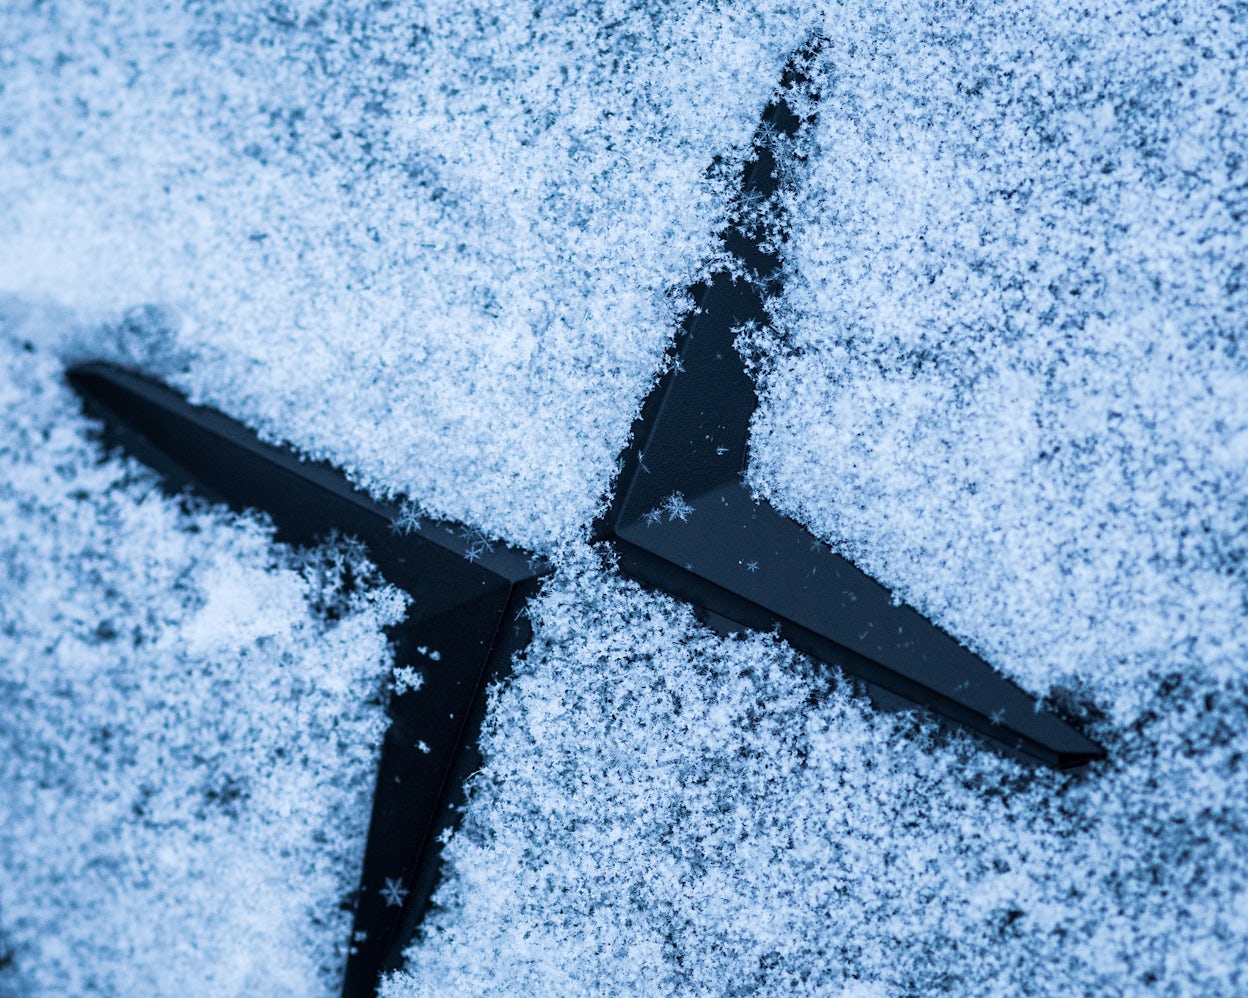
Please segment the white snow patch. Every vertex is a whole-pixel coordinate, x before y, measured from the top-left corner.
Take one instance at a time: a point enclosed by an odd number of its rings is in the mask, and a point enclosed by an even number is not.
[[[382,627],[402,617],[402,595],[376,587],[357,551],[351,568],[360,590],[343,593],[342,551],[296,554],[272,542],[268,527],[213,509],[181,511],[133,464],[101,459],[56,360],[0,333],[0,722],[0,993],[18,995],[333,995],[340,987],[351,914],[342,904],[358,880],[384,713],[379,705],[390,654]],[[315,608],[333,602],[340,611],[332,622]]]

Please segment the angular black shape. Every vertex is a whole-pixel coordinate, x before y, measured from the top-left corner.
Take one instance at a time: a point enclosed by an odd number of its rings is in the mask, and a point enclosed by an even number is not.
[[[781,261],[763,237],[762,224],[746,220],[728,230],[724,241],[737,266],[692,289],[697,306],[676,340],[672,365],[646,399],[624,455],[611,506],[594,530],[594,539],[612,545],[620,569],[644,585],[690,601],[706,622],[726,632],[743,627],[779,631],[795,647],[862,679],[876,699],[924,707],[986,736],[1006,750],[1057,768],[1073,768],[1103,756],[1103,751],[912,609],[894,604],[888,591],[764,501],[756,502],[743,484],[750,421],[757,404],[754,385],[733,342],[741,325],[768,326],[765,298],[777,292]],[[343,995],[374,995],[380,973],[396,969],[425,912],[439,872],[441,834],[454,825],[468,776],[478,768],[484,685],[507,674],[513,655],[530,640],[523,606],[549,568],[538,559],[455,524],[423,520],[396,531],[401,509],[361,494],[329,465],[300,460],[219,413],[190,405],[180,395],[139,375],[107,364],[83,364],[67,375],[91,411],[105,419],[106,437],[160,471],[173,491],[186,487],[232,506],[267,511],[283,539],[306,545],[337,532],[362,539],[385,578],[414,597],[408,619],[391,631],[399,664],[423,663],[423,688],[390,698],[391,727],[383,746]],[[763,203],[777,189],[775,145],[796,135],[802,122],[782,97],[767,107],[743,181],[742,202]],[[787,69],[782,88],[803,86],[802,64],[814,54],[808,48]]]
[[[741,328],[768,328],[766,296],[777,294],[781,261],[759,226],[747,220],[729,229],[724,243],[738,265],[694,289],[695,307],[677,338],[671,365],[645,402],[623,458],[611,508],[595,533],[615,546],[620,569],[648,587],[680,596],[721,620],[719,629],[730,629],[733,621],[752,629],[777,629],[796,648],[834,665],[907,703],[926,707],[997,742],[1009,751],[1060,769],[1079,767],[1103,755],[1102,750],[911,608],[894,604],[890,592],[764,501],[755,501],[744,484],[750,421],[758,401],[753,382],[733,341]],[[777,190],[775,144],[794,137],[804,123],[783,98],[769,104],[755,139],[756,160],[744,170],[742,203],[764,204]],[[781,88],[804,85],[800,64],[811,55],[809,49],[790,65]]]
[[[360,889],[355,899],[355,923],[343,994],[350,996],[372,996],[380,973],[400,966],[402,951],[423,916],[439,870],[442,833],[454,824],[464,799],[464,782],[479,765],[476,742],[484,709],[483,686],[505,674],[515,651],[528,644],[528,623],[519,611],[549,568],[537,558],[450,523],[401,518],[398,505],[380,503],[352,487],[341,474],[326,464],[302,461],[288,451],[264,443],[244,427],[216,411],[190,405],[180,394],[134,373],[107,364],[91,363],[72,368],[67,375],[91,414],[103,417],[106,442],[123,448],[160,472],[170,491],[190,490],[239,510],[256,508],[269,514],[281,540],[310,545],[338,533],[362,540],[384,577],[413,598],[406,620],[390,630],[397,663],[420,667],[422,688],[389,698],[390,726],[382,747]]]

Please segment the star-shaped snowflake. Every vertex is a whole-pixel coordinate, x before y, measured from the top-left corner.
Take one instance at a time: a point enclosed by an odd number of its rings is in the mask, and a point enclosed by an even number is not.
[[[668,496],[664,501],[661,508],[667,514],[669,522],[679,519],[682,522],[687,522],[689,516],[696,509],[686,501],[684,495],[678,491]]]
[[[386,878],[385,885],[380,892],[386,900],[387,907],[402,907],[409,891],[403,887],[401,879],[395,878]]]
[[[416,533],[421,526],[422,518],[418,507],[414,504],[405,502],[402,506],[398,515],[391,521],[390,528],[393,533],[401,535]]]

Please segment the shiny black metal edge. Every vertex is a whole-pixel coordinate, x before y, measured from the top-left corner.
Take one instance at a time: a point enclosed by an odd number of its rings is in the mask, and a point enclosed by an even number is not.
[[[614,538],[607,542],[621,571],[648,590],[682,598],[694,606],[696,614],[721,634],[743,629],[775,633],[799,651],[862,682],[873,701],[887,710],[918,709],[930,711],[935,719],[951,722],[986,739],[986,744],[994,750],[1026,764],[1040,764],[1059,770],[1077,770],[1105,756],[1103,749],[1075,732],[1074,748],[1059,750],[1022,732],[1002,730],[981,714],[848,649],[824,636],[625,540]]]
[[[540,589],[543,579],[534,578],[512,586],[488,659],[483,668],[470,712],[465,720],[464,733],[453,767],[449,770],[420,856],[411,871],[409,893],[379,965],[382,974],[398,970],[402,965],[404,951],[416,938],[432,904],[432,897],[441,879],[441,847],[445,833],[456,825],[468,801],[472,776],[480,770],[483,763],[480,740],[488,704],[487,690],[510,676],[514,657],[528,645],[532,635],[531,626],[525,611],[528,600]],[[344,998],[354,998],[353,993],[344,989]],[[362,996],[372,993],[361,990],[357,993]]]
[[[740,488],[748,457],[749,424],[758,401],[753,384],[735,347],[733,329],[744,323],[767,327],[766,295],[778,293],[779,255],[757,232],[736,224],[725,231],[725,247],[737,262],[738,273],[721,272],[691,289],[695,304],[678,333],[669,354],[669,365],[646,398],[621,458],[611,503],[594,527],[593,540],[610,542],[618,553],[621,570],[646,586],[677,594],[710,612],[754,629],[780,629],[800,650],[839,665],[862,680],[980,734],[1005,754],[1061,769],[1076,769],[1104,756],[1104,750],[1060,718],[1041,710],[1037,701],[995,671],[996,682],[1018,716],[1017,700],[1030,700],[1041,724],[1020,716],[1018,728],[1050,729],[1050,742],[1002,726],[987,715],[847,647],[832,636],[801,625],[681,566],[690,554],[665,551],[663,544],[647,544],[648,551],[622,538],[644,516],[657,516],[665,492],[683,500],[706,491]],[[817,45],[804,49],[786,69],[780,95],[766,109],[754,142],[755,159],[743,168],[741,197],[768,198],[777,191],[779,170],[774,151],[776,136],[792,138],[812,119],[799,116],[788,104],[783,89],[808,82],[803,65],[817,51]],[[705,547],[732,541],[705,529],[698,541]],[[953,640],[929,621],[923,621],[935,642]],[[990,671],[984,662],[965,650],[963,656]],[[800,525],[790,521],[783,525],[807,534]],[[882,590],[878,583],[863,574],[862,581]],[[760,547],[784,545],[760,540]]]
[[[293,451],[262,441],[256,433],[215,409],[190,404],[181,393],[136,371],[107,362],[87,362],[71,366],[65,374],[70,384],[109,424],[109,440],[157,470],[175,492],[186,487],[206,497],[269,512],[282,508],[281,523],[276,515],[273,522],[290,536],[320,536],[324,519],[313,502],[300,509],[280,502],[282,490],[273,488],[270,470],[283,472],[306,496],[315,491],[345,502],[385,522],[395,535],[408,535],[433,543],[516,583],[549,569],[540,558],[453,522],[427,517],[406,516],[401,503],[377,501],[348,481],[342,472],[327,462],[304,459]],[[186,439],[178,439],[178,425],[195,433],[208,446],[204,454],[186,446]],[[245,465],[246,473],[261,472],[255,479],[228,466],[244,455],[256,459]]]

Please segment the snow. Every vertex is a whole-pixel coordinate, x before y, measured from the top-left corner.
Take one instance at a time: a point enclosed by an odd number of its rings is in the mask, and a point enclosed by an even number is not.
[[[102,460],[55,359],[0,331],[0,698],[0,951],[0,994],[334,994],[339,986],[351,914],[342,904],[358,881],[384,712],[380,701],[390,656],[382,628],[402,616],[405,597],[378,581],[358,548],[296,552],[273,543],[269,526],[211,508],[184,508],[155,490],[151,473],[115,459]],[[344,588],[345,568],[363,583],[353,592]]]
[[[592,559],[567,567],[533,608],[536,638],[507,687],[495,690],[487,728],[487,765],[476,779],[464,826],[448,847],[451,874],[405,972],[388,980],[385,998],[440,994],[597,993],[699,994],[1118,993],[1150,990],[1237,993],[1246,985],[1248,873],[1241,856],[1248,811],[1244,778],[1246,684],[1177,672],[1147,688],[1145,709],[1123,730],[1100,720],[1091,726],[1110,751],[1110,761],[1081,778],[1025,770],[911,715],[878,714],[844,682],[825,675],[768,635],[723,640],[698,625],[686,608],[623,583]]]
[[[135,363],[306,453],[329,458],[371,489],[552,556],[558,572],[532,606],[536,640],[490,699],[486,753],[433,915],[386,994],[1233,993],[1248,991],[1247,790],[1248,362],[1243,354],[1248,20],[1237,4],[1132,2],[1104,12],[1043,3],[575,4],[124,4],[12,3],[0,19],[0,686],[0,993],[311,994],[335,989],[349,927],[339,904],[357,877],[395,596],[378,581],[341,594],[342,544],[307,556],[276,546],[259,522],[165,501],[133,466],[98,459],[58,373],[61,360],[98,355]],[[751,439],[750,485],[1104,743],[1110,759],[1077,777],[1027,771],[919,717],[877,713],[849,686],[767,636],[716,637],[673,602],[626,585],[584,540],[695,278],[712,266],[751,134],[789,53],[820,35],[818,118],[782,181],[784,285],[769,328],[748,334],[763,396]],[[689,504],[675,494],[653,515],[674,518]]]
[[[603,501],[635,407],[656,374],[686,287],[713,254],[738,163],[788,52],[803,39],[802,14],[746,7],[715,12],[690,2],[664,8],[535,4],[387,3],[174,6],[71,2],[22,4],[5,13],[3,132],[7,151],[0,169],[0,291],[61,306],[93,329],[147,303],[158,308],[132,351],[144,366],[163,369],[188,391],[313,454],[329,457],[379,494],[407,493],[424,507],[535,548],[550,549],[582,536]],[[105,348],[96,335],[81,350],[96,356]]]
[[[1095,681],[1097,702],[1122,726],[1135,719],[1149,674],[1199,667],[1225,680],[1243,672],[1247,466],[1234,457],[1248,425],[1248,359],[1244,349],[1247,170],[1240,152],[1248,135],[1242,76],[1248,34],[1225,11],[1207,5],[1132,7],[1111,14],[999,5],[958,22],[901,7],[848,28],[824,49],[827,72],[809,167],[789,188],[789,280],[776,320],[785,345],[774,351],[753,438],[754,486],[1031,688]]]

